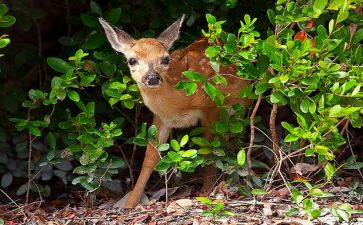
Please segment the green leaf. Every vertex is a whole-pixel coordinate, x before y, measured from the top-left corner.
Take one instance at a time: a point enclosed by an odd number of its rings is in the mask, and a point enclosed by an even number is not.
[[[180,142],[180,146],[184,146],[188,141],[189,140],[189,136],[188,135],[184,135]]]
[[[50,151],[47,153],[47,158],[48,162],[49,162],[54,159],[56,154],[55,155],[55,150],[54,149]]]
[[[165,151],[169,149],[170,147],[171,146],[167,143],[166,143],[159,145],[158,150],[159,151]]]
[[[189,157],[193,157],[193,156],[197,155],[197,153],[198,151],[194,149],[189,149],[191,150],[183,151],[179,152],[181,156],[185,158]]]
[[[312,210],[310,213],[310,216],[314,219],[318,218],[320,216],[321,212],[319,209],[314,209],[316,210]]]
[[[201,74],[197,72],[193,71],[184,71],[182,74],[188,78],[189,80],[197,82],[205,82],[206,80],[206,78]]]
[[[93,14],[89,12],[90,13],[83,13],[80,15],[81,21],[82,19],[83,24],[91,28],[96,29],[100,27],[100,24],[98,20]]]
[[[286,213],[287,216],[292,217],[296,215],[300,212],[299,208],[292,207],[294,208],[290,208]]]
[[[107,41],[105,35],[102,33],[96,33],[87,37],[85,41],[81,46],[84,49],[95,49],[103,45]]]
[[[155,170],[161,172],[165,172],[169,169],[170,165],[170,164],[164,161],[159,161],[155,168]]]
[[[267,12],[268,18],[271,24],[275,26],[275,18],[276,14],[274,10],[270,9],[268,9]]]
[[[208,140],[204,138],[200,137],[194,137],[193,139],[192,137],[192,141],[193,143],[203,147],[208,146],[210,146],[210,144]]]
[[[289,134],[284,138],[284,142],[290,142],[297,141],[299,138],[299,136],[297,136],[294,134],[291,133]]]
[[[2,38],[1,40],[0,38],[0,48],[4,48],[6,46],[10,43],[10,39],[6,38]]]
[[[220,75],[217,75],[213,77],[213,81],[217,84],[219,84],[228,85],[228,81],[227,80],[224,76]]]
[[[285,122],[281,122],[281,125],[287,130],[291,133],[294,133],[294,129],[289,123]]]
[[[186,82],[184,86],[186,90],[186,96],[189,96],[195,93],[197,89],[197,84],[193,82]]]
[[[147,136],[148,140],[154,140],[156,137],[157,129],[155,125],[151,125],[148,130],[147,132]]]
[[[205,91],[209,96],[212,100],[215,100],[217,93],[216,89],[213,84],[209,83],[211,82],[206,82],[203,86],[203,88]]]
[[[336,173],[336,169],[334,165],[332,165],[329,161],[324,168],[326,178],[328,182],[330,181],[335,174]]]
[[[336,105],[332,107],[331,107],[329,111],[329,117],[334,117],[342,111],[342,107],[340,105]]]
[[[298,205],[304,198],[300,191],[296,188],[295,187],[292,191],[292,196],[294,200]]]
[[[269,87],[269,85],[265,83],[264,84],[260,84],[255,86],[255,94],[258,95],[263,94]]]
[[[245,163],[246,155],[246,153],[244,149],[242,149],[238,152],[237,157],[237,164],[241,166]]]
[[[310,102],[309,108],[309,112],[312,114],[314,114],[316,111],[316,107],[317,107],[315,102]]]
[[[303,113],[307,113],[309,109],[310,102],[309,100],[305,98],[306,99],[304,99],[301,101],[300,108]]]
[[[121,14],[122,11],[121,8],[115,8],[111,9],[105,16],[105,18],[109,23],[113,24],[115,24],[119,21]]]
[[[173,162],[178,162],[182,160],[182,158],[178,153],[173,151],[169,151],[167,154]]]
[[[12,26],[16,21],[16,18],[14,16],[6,15],[5,16],[4,15],[0,21],[0,27],[2,27],[3,28]]]
[[[299,114],[296,113],[297,117],[298,124],[306,131],[308,130],[308,128],[305,118]]]
[[[58,72],[64,73],[73,68],[72,66],[67,63],[63,60],[55,57],[48,57],[47,60],[48,65],[53,69]]]
[[[203,203],[207,205],[212,205],[212,201],[210,199],[203,197],[197,197],[196,200]]]
[[[315,189],[311,189],[309,192],[309,195],[313,196],[320,197],[324,196],[324,193],[321,189],[317,188],[313,188]]]
[[[338,209],[336,210],[339,216],[345,221],[349,223],[349,221],[350,215],[348,214],[349,213],[340,209]]]
[[[329,34],[331,34],[334,28],[334,19],[331,19],[329,22],[328,28],[329,32]]]
[[[337,23],[339,23],[343,21],[348,18],[349,14],[350,13],[346,11],[342,11],[340,10],[337,17],[336,22]]]
[[[67,94],[70,99],[75,102],[79,102],[80,98],[77,92],[69,90],[68,90]]]
[[[91,11],[99,15],[100,16],[102,16],[102,10],[100,6],[98,5],[99,4],[93,1],[90,2],[90,7]]]
[[[3,175],[1,179],[1,186],[4,188],[6,188],[12,184],[13,180],[13,176],[12,172],[8,172],[4,174]]]
[[[41,137],[41,131],[39,130],[40,129],[34,126],[29,126],[28,128],[29,132],[35,136],[39,137],[40,135]]]
[[[171,143],[171,145],[174,150],[179,151],[180,150],[180,146],[177,140],[173,139],[172,139],[170,143]]]
[[[215,57],[219,55],[220,49],[218,46],[209,46],[205,51],[205,55],[210,58],[211,58]]]
[[[47,142],[49,146],[51,149],[55,149],[56,147],[56,138],[53,132],[48,132],[47,137]]]
[[[0,4],[0,15],[5,15],[9,10],[9,9],[6,4]]]
[[[23,195],[27,190],[27,188],[28,186],[26,182],[25,184],[23,184],[20,186],[19,187],[16,192],[16,195],[21,196],[19,195]]]
[[[217,22],[216,17],[208,13],[207,15],[206,13],[206,18],[208,23],[211,24],[215,24]]]
[[[319,14],[316,16],[320,15],[325,8],[327,4],[327,0],[315,0],[313,5],[313,9],[316,14]]]
[[[243,131],[243,126],[241,122],[239,121],[233,121],[233,122],[229,124],[230,131],[233,133],[239,133]]]
[[[148,144],[148,140],[144,138],[140,137],[136,137],[133,141],[133,143],[139,146],[147,146]]]
[[[278,92],[273,92],[270,97],[271,104],[272,103],[278,103],[283,101],[284,99],[284,95],[283,97],[282,93]]]
[[[358,43],[362,41],[363,37],[363,28],[362,28],[358,30],[357,30],[354,34],[352,38],[352,43]]]
[[[355,96],[359,93],[361,86],[362,85],[359,85],[355,87],[351,95],[351,96]]]
[[[281,64],[281,59],[278,55],[277,53],[280,53],[278,49],[271,43],[268,41],[264,41],[262,45],[264,52],[269,58],[277,64]]]
[[[265,193],[267,192],[262,189],[253,189],[251,192],[252,195],[259,196],[267,194]]]

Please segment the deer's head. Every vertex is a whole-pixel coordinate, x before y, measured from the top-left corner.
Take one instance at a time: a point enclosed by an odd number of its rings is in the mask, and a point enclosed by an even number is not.
[[[170,57],[168,51],[179,36],[179,31],[183,21],[184,15],[162,32],[158,38],[144,38],[137,40],[134,39],[124,31],[111,25],[101,18],[99,20],[105,31],[107,37],[113,49],[124,54],[127,59],[128,65],[129,66],[132,78],[140,85],[150,88],[157,88],[162,84],[169,66]]]

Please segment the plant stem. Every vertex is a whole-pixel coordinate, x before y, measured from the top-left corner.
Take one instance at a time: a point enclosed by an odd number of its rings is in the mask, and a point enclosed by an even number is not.
[[[251,175],[252,162],[251,159],[251,154],[254,142],[255,134],[255,126],[254,122],[255,116],[259,107],[262,97],[262,95],[259,95],[259,96],[256,103],[254,108],[250,117],[250,141],[247,153],[247,157],[246,157],[248,165],[248,174]]]

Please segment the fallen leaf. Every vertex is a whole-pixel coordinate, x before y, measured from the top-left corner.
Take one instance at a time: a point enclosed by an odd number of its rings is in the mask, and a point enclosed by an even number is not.
[[[350,188],[342,186],[339,187],[334,187],[329,190],[330,193],[347,192],[351,191],[350,190]]]
[[[278,197],[276,196],[283,197],[289,195],[290,195],[290,193],[289,189],[285,188],[282,188],[278,190],[274,190],[267,194],[269,195],[266,196],[273,197]]]
[[[273,213],[271,208],[271,204],[267,203],[264,203],[263,214],[266,216],[271,216]]]
[[[192,200],[188,199],[180,199],[170,203],[166,210],[169,215],[172,212],[182,213],[190,208],[194,205]]]
[[[155,192],[150,199],[153,200],[157,200],[157,201],[163,196],[166,194],[166,189],[164,188],[162,189],[161,189]],[[175,187],[173,188],[168,188],[168,195],[169,197],[175,193],[179,188],[180,187]]]
[[[315,165],[306,163],[298,163],[293,167],[291,169],[291,173],[297,173],[299,175],[304,175],[309,173],[314,172],[320,168],[320,166],[319,165]]]

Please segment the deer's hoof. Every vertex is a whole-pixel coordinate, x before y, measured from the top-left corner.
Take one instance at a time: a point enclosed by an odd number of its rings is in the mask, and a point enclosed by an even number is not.
[[[136,207],[139,203],[144,204],[149,202],[149,200],[147,196],[143,193],[140,199],[141,199],[140,202],[134,202],[131,198],[129,202],[129,196],[130,196],[132,192],[130,192],[128,193],[113,205],[114,208],[132,208]]]

